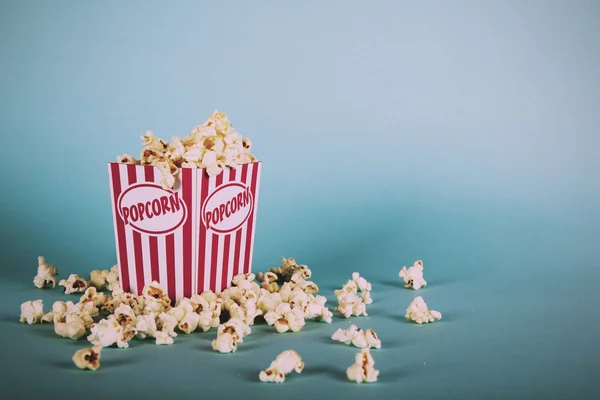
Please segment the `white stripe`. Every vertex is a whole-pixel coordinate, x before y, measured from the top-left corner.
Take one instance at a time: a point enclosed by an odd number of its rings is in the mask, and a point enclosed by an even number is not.
[[[112,211],[113,212],[114,237],[116,248],[117,265],[119,263],[118,273],[119,271],[119,278],[121,282],[120,254],[120,249],[118,237],[118,228],[117,222],[119,217],[118,215],[118,211],[116,207],[116,202],[114,190],[113,185],[113,179],[115,178],[112,174],[111,163],[108,164],[109,178],[110,194]]]
[[[175,274],[175,291],[176,301],[183,296],[183,269],[183,224],[173,233],[174,239],[174,252]],[[181,189],[179,195],[182,199],[182,194]]]
[[[130,292],[134,294],[138,294],[137,291],[136,263],[135,262],[135,253],[133,237],[133,230],[130,225],[125,225],[125,229],[126,247],[128,267],[130,288]],[[127,165],[123,164],[120,169],[122,191],[127,189],[130,186],[128,176]]]
[[[229,256],[229,260],[227,268],[227,283],[225,288],[222,288],[223,290],[230,286],[233,276],[234,269],[235,247],[235,240],[236,234],[235,232],[231,234],[229,234],[230,241]]]
[[[211,278],[211,271],[212,249],[212,239],[213,235],[212,231],[207,229],[206,234],[204,239],[206,244],[205,258],[205,262],[203,266],[199,266],[199,273],[204,273],[204,286],[203,291],[209,290],[210,286]],[[208,191],[205,196],[206,198],[215,190],[216,184],[216,176],[206,178],[208,179]]]
[[[250,248],[249,257],[250,255],[249,272],[253,271],[252,270],[252,266],[254,245],[255,239],[255,231],[257,218],[258,202],[260,182],[262,164],[256,164],[256,168],[258,168],[257,173],[256,187],[255,192],[255,196],[253,199],[254,204],[253,205],[253,221],[251,241]]]
[[[197,293],[197,253],[198,245],[196,239],[199,226],[197,222],[197,211],[198,207],[197,204],[198,198],[197,187],[198,189],[197,180],[197,169],[193,169],[191,175],[191,179],[190,184],[192,185],[191,190],[192,195],[191,198],[191,210],[187,210],[190,214],[191,234],[191,253],[192,266],[191,264],[192,272],[191,276],[192,278],[192,295]]]

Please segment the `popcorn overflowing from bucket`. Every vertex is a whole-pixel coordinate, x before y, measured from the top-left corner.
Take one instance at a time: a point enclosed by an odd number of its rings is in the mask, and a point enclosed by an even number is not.
[[[126,154],[117,156],[116,162],[124,164],[148,165],[157,167],[162,174],[161,185],[166,189],[173,189],[177,184],[177,178],[181,168],[205,168],[208,175],[213,176],[219,175],[226,167],[235,168],[239,165],[255,162],[256,158],[250,153],[252,146],[250,139],[244,138],[236,131],[225,113],[215,110],[202,125],[194,127],[191,133],[183,138],[173,137],[171,143],[167,143],[162,139],[154,136],[153,131],[148,131],[141,138],[144,147],[140,154],[140,159],[136,160],[133,156]]]

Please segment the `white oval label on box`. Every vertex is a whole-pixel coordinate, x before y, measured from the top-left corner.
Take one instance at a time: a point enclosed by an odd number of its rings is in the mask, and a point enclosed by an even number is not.
[[[206,228],[216,233],[226,234],[231,233],[239,229],[246,221],[253,211],[253,197],[250,188],[240,183],[227,183],[218,188],[207,198],[202,206],[202,220]]]
[[[119,215],[124,223],[139,232],[153,235],[157,235],[169,233],[180,227],[186,219],[188,211],[183,200],[179,197],[179,193],[165,190],[161,186],[147,183],[141,184],[134,184],[121,193],[117,202]]]

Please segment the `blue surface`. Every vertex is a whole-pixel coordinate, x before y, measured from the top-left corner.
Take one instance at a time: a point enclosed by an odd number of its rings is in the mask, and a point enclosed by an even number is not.
[[[594,1],[412,2],[303,1],[151,2],[1,1],[0,6],[0,133],[4,143],[0,211],[2,250],[0,297],[2,344],[0,385],[13,399],[60,395],[64,398],[144,395],[148,398],[183,397],[290,398],[332,396],[343,398],[498,398],[591,399],[600,398],[600,325],[598,321],[600,261],[600,114],[600,3]],[[20,303],[41,297],[46,305],[65,297],[59,289],[39,291],[32,284],[38,254],[60,269],[61,277],[115,264],[115,253],[106,164],[121,153],[139,154],[141,134],[150,128],[158,137],[184,136],[216,108],[227,113],[237,130],[253,140],[255,155],[264,162],[254,257],[255,271],[276,266],[281,256],[292,256],[312,269],[314,280],[328,298],[357,270],[374,284],[369,317],[352,318],[352,322],[377,330],[384,347],[373,353],[381,382],[359,386],[346,381],[344,372],[357,350],[328,340],[334,330],[350,322],[336,317],[333,324],[309,323],[300,334],[272,334],[272,328],[257,326],[235,354],[221,355],[209,349],[215,331],[178,337],[172,347],[137,341],[128,350],[104,349],[100,370],[90,373],[76,370],[69,358],[84,343],[58,338],[50,327],[18,324]],[[257,376],[281,350],[295,348],[306,361],[305,371],[278,386],[258,383]],[[404,322],[404,309],[417,294],[443,314],[443,320],[426,327]],[[422,258],[429,286],[415,293],[399,286],[398,270]]]

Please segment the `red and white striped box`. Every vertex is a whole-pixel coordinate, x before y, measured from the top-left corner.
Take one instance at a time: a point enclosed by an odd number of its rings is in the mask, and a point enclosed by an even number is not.
[[[166,288],[171,299],[175,300],[208,290],[219,292],[228,287],[234,274],[251,272],[261,168],[261,162],[246,164],[233,169],[226,168],[217,176],[209,177],[203,169],[181,168],[178,177],[180,183],[176,190],[165,190],[160,186],[161,174],[157,167],[112,163],[108,164],[118,266],[121,285],[124,291],[140,295],[143,287],[155,280]]]

